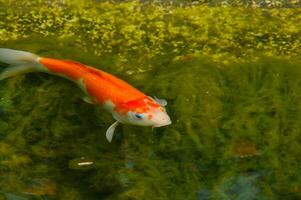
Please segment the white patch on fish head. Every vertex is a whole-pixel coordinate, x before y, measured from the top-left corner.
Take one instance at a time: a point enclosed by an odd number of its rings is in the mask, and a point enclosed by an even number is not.
[[[163,99],[159,99],[156,97],[153,98],[149,97],[149,101],[151,102],[148,102],[149,107],[148,116],[150,116],[152,122],[152,126],[153,128],[165,126],[170,125],[172,122],[169,116],[166,111],[165,106],[167,105],[167,101]]]
[[[118,121],[124,124],[127,124],[139,126],[152,126],[152,123],[147,119],[143,113],[138,113],[133,111],[129,111],[126,113],[119,113],[115,111],[113,113],[113,117]]]
[[[145,103],[143,107],[138,107],[129,111],[122,113],[114,112],[113,117],[117,120],[125,124],[130,124],[140,126],[146,126],[159,127],[169,125],[171,124],[171,120],[164,107],[158,104],[157,102],[150,98],[146,98],[143,103]]]
[[[166,108],[161,107],[159,108],[157,108],[150,111],[154,114],[152,114],[152,118],[151,119],[153,124],[152,126],[153,128],[165,126],[170,125],[172,122],[170,118],[165,109]]]

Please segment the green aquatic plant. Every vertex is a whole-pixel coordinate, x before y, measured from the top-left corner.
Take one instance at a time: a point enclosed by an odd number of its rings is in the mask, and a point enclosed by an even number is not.
[[[289,57],[300,55],[300,30],[298,26],[301,16],[300,8],[290,9],[256,9],[240,7],[210,7],[203,5],[193,5],[185,7],[169,6],[165,7],[157,4],[144,4],[137,1],[131,1],[124,3],[113,3],[108,1],[101,3],[94,3],[90,1],[41,1],[12,1],[2,0],[0,11],[0,40],[12,40],[30,37],[34,33],[36,37],[47,36],[55,36],[64,40],[72,40],[75,48],[90,51],[97,55],[111,54],[118,55],[122,63],[130,62],[141,65],[143,61],[153,58],[159,55],[172,55],[176,56],[194,53],[200,53],[212,57],[215,61],[224,62],[243,60],[251,56],[255,56],[261,53],[267,55],[281,55]],[[146,70],[150,67],[142,65],[142,70]]]
[[[189,56],[174,59],[161,57],[149,72],[136,72],[137,76],[127,75],[128,68],[116,70],[112,67],[108,68],[97,61],[107,63],[105,56],[101,59],[91,54],[87,60],[80,50],[70,52],[69,57],[91,65],[97,65],[108,71],[118,75],[150,94],[154,94],[167,99],[169,103],[168,109],[173,119],[173,125],[164,129],[151,130],[140,127],[123,127],[118,129],[115,140],[111,145],[106,142],[104,132],[111,119],[105,112],[83,102],[78,88],[65,80],[43,74],[32,74],[13,78],[2,83],[1,92],[10,98],[11,103],[3,107],[4,112],[0,121],[7,124],[1,127],[1,166],[6,172],[4,182],[0,182],[4,192],[13,192],[26,197],[31,190],[32,195],[53,198],[63,198],[70,195],[74,199],[96,199],[100,197],[107,199],[146,199],[150,196],[155,196],[159,199],[195,199],[200,191],[207,188],[210,196],[216,195],[216,183],[223,181],[229,172],[240,173],[265,170],[265,174],[260,177],[258,188],[266,195],[272,198],[286,194],[292,197],[298,197],[299,172],[295,165],[299,153],[298,144],[299,121],[300,67],[298,62],[287,61],[276,59],[265,59],[247,64],[235,64],[219,66],[205,57]],[[94,163],[81,169],[77,164],[82,156]],[[53,53],[62,58],[70,47],[56,47],[61,49]],[[17,48],[29,42],[23,41],[14,46]],[[38,187],[31,184],[38,181]],[[31,43],[32,48],[38,44]],[[57,184],[64,184],[63,188]]]

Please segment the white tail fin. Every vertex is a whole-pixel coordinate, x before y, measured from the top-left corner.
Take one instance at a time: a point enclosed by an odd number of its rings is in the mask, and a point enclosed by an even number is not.
[[[0,48],[0,62],[6,63],[10,65],[5,69],[4,69],[0,75],[0,80],[6,79],[6,78],[21,74],[27,73],[29,72],[40,71],[41,66],[39,63],[39,56],[36,55],[28,52],[9,49],[4,48]]]

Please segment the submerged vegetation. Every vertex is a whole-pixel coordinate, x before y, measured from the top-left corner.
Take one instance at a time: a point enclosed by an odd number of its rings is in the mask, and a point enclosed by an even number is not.
[[[23,199],[138,199],[171,199],[175,200],[190,199],[301,199],[301,193],[301,139],[300,135],[301,127],[301,31],[300,27],[301,9],[268,9],[244,7],[212,7],[200,4],[184,6],[178,6],[133,2],[119,3],[84,1],[18,1],[0,0],[0,46],[30,51],[45,56],[76,60],[89,65],[98,67],[122,78],[149,95],[165,98],[168,102],[168,110],[173,121],[171,126],[152,130],[144,127],[120,126],[112,143],[107,143],[104,132],[113,119],[101,109],[83,102],[81,91],[69,81],[45,74],[31,74],[15,77],[0,83],[0,199],[10,200]],[[90,163],[86,167],[82,162]]]
[[[145,66],[143,61],[162,55],[173,55],[200,54],[209,56],[218,61],[235,61],[243,59],[247,59],[260,53],[270,56],[272,55],[297,56],[301,54],[300,30],[301,8],[289,9],[257,9],[238,7],[225,7],[191,6],[184,7],[170,6],[163,7],[152,4],[144,4],[136,2],[120,3],[94,3],[90,1],[13,1],[1,0],[0,5],[0,40],[14,40],[28,37],[33,35],[37,38],[44,36],[54,36],[60,40],[62,47],[66,40],[72,42],[73,47],[99,55],[114,55],[119,58],[121,62],[129,62]]]

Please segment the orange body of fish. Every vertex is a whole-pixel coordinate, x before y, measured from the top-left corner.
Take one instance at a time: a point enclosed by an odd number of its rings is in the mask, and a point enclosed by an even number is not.
[[[11,65],[0,74],[0,80],[20,74],[31,72],[43,72],[63,77],[68,79],[74,82],[82,89],[85,94],[84,101],[101,106],[108,111],[112,113],[112,115],[117,121],[111,125],[106,132],[107,141],[111,142],[115,129],[119,123],[146,126],[158,127],[171,124],[170,118],[166,112],[165,107],[167,103],[162,99],[153,98],[146,95],[124,81],[108,73],[98,69],[73,61],[60,60],[56,59],[40,57],[34,54],[27,52],[9,49],[0,48],[0,61]]]

